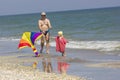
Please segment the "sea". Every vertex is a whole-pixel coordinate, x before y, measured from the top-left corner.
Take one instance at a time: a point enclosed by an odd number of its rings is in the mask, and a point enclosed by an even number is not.
[[[109,8],[100,8],[92,9],[76,10],[62,11],[50,12],[46,12],[47,14],[47,18],[50,19],[51,25],[52,25],[52,29],[50,30],[51,38],[53,38],[58,35],[57,34],[58,31],[63,31],[64,37],[70,42],[67,44],[67,48],[78,49],[82,49],[86,50],[90,49],[91,50],[95,50],[108,53],[114,54],[117,52],[118,55],[120,55],[119,50],[120,52],[120,7],[111,7]],[[40,13],[33,13],[29,14],[24,14],[12,15],[8,15],[0,16],[0,41],[18,41],[20,40],[23,33],[27,31],[34,32],[39,32],[38,25],[38,21],[40,18]],[[50,44],[53,47],[55,47],[55,43],[54,39],[51,39]],[[40,41],[36,42],[39,46],[39,42]]]

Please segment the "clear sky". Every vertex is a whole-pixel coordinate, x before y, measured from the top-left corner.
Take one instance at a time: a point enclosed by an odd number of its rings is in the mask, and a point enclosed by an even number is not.
[[[0,0],[0,15],[9,15],[18,14],[31,13],[35,13],[43,11],[57,11],[68,10],[83,9],[97,8],[110,7],[120,6],[120,0]]]

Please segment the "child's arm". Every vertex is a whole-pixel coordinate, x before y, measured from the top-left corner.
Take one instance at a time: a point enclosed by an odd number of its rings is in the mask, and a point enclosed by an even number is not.
[[[68,41],[67,39],[63,37],[64,42],[65,44],[69,42]]]

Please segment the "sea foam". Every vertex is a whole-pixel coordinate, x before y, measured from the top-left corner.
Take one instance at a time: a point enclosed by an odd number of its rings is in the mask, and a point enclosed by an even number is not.
[[[67,43],[66,47],[68,48],[81,49],[90,49],[102,51],[113,51],[120,50],[120,41],[69,41],[69,43]],[[55,46],[55,42],[51,42],[51,46]]]

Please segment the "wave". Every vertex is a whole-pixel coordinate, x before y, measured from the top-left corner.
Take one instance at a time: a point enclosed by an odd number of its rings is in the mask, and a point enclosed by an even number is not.
[[[105,52],[110,51],[119,51],[120,49],[120,41],[74,41],[70,40],[68,44],[67,42],[66,48],[79,49],[88,49],[102,51],[107,51]],[[55,47],[56,45],[55,41],[51,41],[50,44],[51,46]],[[37,43],[38,44],[40,44],[39,40]]]
[[[116,51],[120,50],[120,41],[69,41],[69,42],[66,46],[67,48],[80,49],[89,49],[93,50],[106,51]],[[55,42],[51,42],[51,46],[55,46]]]
[[[66,48],[81,49],[88,49],[102,51],[119,51],[120,49],[120,41],[77,41],[69,40],[69,43],[67,43]],[[0,41],[19,41],[20,39],[19,38],[11,37],[7,38],[4,37],[0,38]],[[50,46],[55,47],[56,45],[55,41],[53,39],[50,43]],[[40,40],[38,40],[37,42],[36,40],[36,45],[40,45]]]
[[[9,38],[5,37],[1,37],[0,40],[1,41],[18,41],[21,40],[15,37],[7,37]]]

